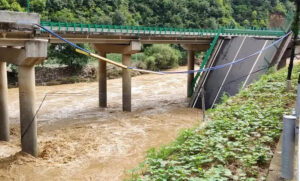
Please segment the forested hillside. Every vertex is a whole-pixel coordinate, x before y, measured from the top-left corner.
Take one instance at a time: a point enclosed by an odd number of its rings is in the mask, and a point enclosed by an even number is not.
[[[287,0],[146,0],[59,0],[30,0],[30,11],[42,13],[42,19],[46,20],[68,22],[96,23],[99,24],[132,25],[159,26],[166,26],[192,28],[199,28],[204,27],[215,28],[218,24],[223,25],[232,25],[234,24],[250,26],[268,26],[269,13],[278,13],[285,14],[288,10],[292,10],[293,6],[291,2]],[[18,11],[25,11],[27,0],[0,0],[0,9],[8,9]]]
[[[41,20],[48,21],[73,22],[100,24],[127,25],[154,26],[174,27],[183,28],[217,28],[218,25],[225,26],[245,26],[268,27],[270,14],[275,14],[284,15],[295,8],[289,0],[30,0],[30,12],[36,12],[41,14]],[[152,47],[144,47],[146,52],[152,52],[147,54],[141,53],[138,65],[141,68],[153,69],[154,70],[167,68],[185,63],[186,56],[184,51],[177,46],[171,46],[167,45],[160,48]],[[76,69],[84,67],[89,61],[88,57],[73,53],[72,48],[65,45],[50,44],[48,63],[62,64],[72,66]],[[0,0],[0,10],[26,11],[27,4],[27,0]],[[177,52],[181,49],[181,53],[176,53],[170,57],[165,52],[161,51],[163,49],[172,52]],[[120,61],[120,55],[112,57],[119,57],[112,60]],[[80,46],[84,46],[92,51],[89,44]],[[158,66],[164,64],[160,62],[168,62],[163,66]],[[154,57],[162,57],[160,60]]]

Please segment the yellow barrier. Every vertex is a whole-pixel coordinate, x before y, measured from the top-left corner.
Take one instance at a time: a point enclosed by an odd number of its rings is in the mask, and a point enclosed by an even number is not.
[[[114,65],[124,69],[129,69],[129,67],[119,63],[115,62],[104,57],[100,56],[96,54],[90,53],[85,52],[79,49],[76,49],[76,52],[92,57],[106,62]]]

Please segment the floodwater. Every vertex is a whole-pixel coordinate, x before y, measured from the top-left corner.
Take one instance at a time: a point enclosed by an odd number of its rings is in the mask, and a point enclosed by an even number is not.
[[[202,117],[201,110],[187,108],[186,87],[186,75],[143,75],[132,78],[132,113],[122,113],[121,79],[108,80],[108,108],[104,109],[98,108],[98,83],[80,83],[67,85],[36,87],[36,107],[38,108],[44,98],[46,98],[38,114],[38,137],[39,157],[35,158],[20,152],[20,139],[18,89],[9,89],[9,103],[11,130],[11,142],[0,142],[0,180],[30,180],[34,181],[45,180],[122,180],[130,176],[128,170],[136,168],[143,160],[148,149],[170,143],[182,129],[193,127],[198,124]],[[185,69],[181,66],[180,71]]]

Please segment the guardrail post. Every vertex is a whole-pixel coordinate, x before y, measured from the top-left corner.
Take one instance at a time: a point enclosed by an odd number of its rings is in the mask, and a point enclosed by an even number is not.
[[[294,171],[294,163],[295,143],[295,132],[296,124],[295,126],[296,121],[296,117],[291,115],[286,115],[283,117],[284,121],[283,135],[282,146],[282,166],[281,164],[282,170],[282,178],[287,179],[293,179]]]
[[[76,32],[76,23],[73,23],[73,31]]]

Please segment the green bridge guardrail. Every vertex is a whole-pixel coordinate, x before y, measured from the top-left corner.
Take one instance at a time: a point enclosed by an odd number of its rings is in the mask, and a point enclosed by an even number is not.
[[[54,22],[42,21],[40,26],[50,27],[51,30],[58,31],[74,32],[89,33],[122,33],[126,34],[127,33],[143,34],[160,35],[173,35],[196,36],[215,36],[221,28],[221,35],[243,35],[264,36],[282,36],[285,32],[279,28],[275,29],[271,28],[254,28],[256,27],[246,28],[224,27],[217,29],[194,29],[162,27],[156,27],[134,26],[123,26],[111,25],[91,24],[60,22]]]
[[[219,31],[213,40],[210,47],[207,51],[204,59],[203,62],[202,62],[199,70],[203,69],[206,65],[209,59],[210,58],[213,51],[217,42],[222,31],[220,29]],[[198,72],[195,77],[192,83],[192,87],[191,88],[190,93],[193,93],[194,91],[195,86],[201,74],[201,72]]]

